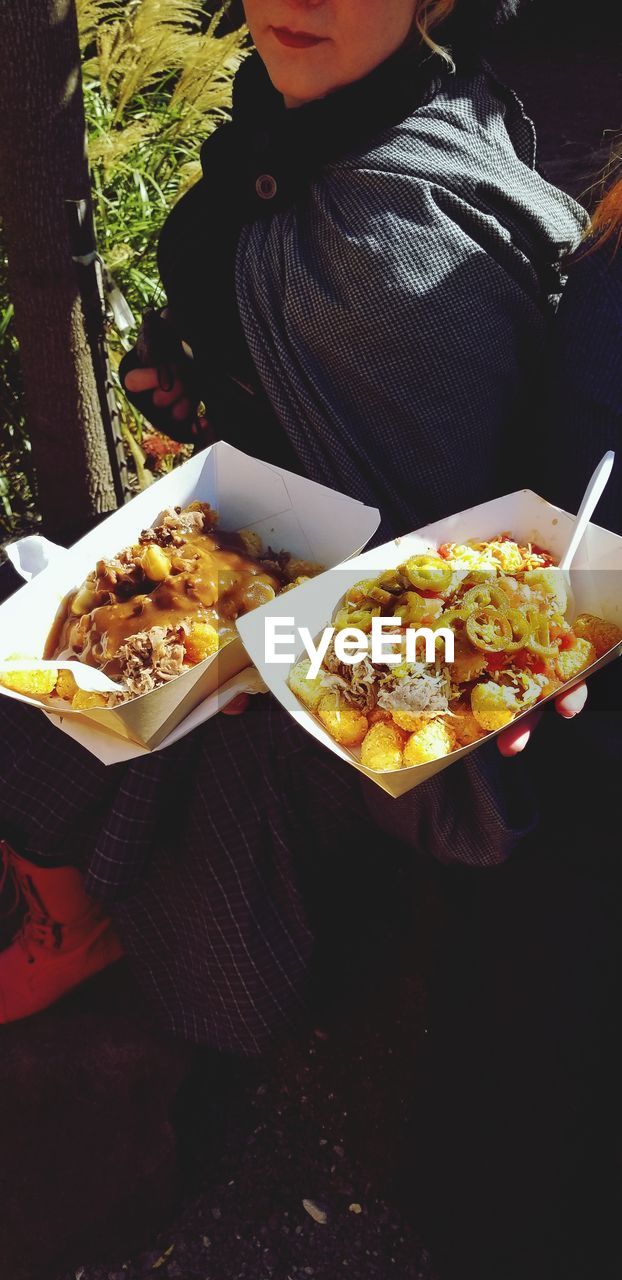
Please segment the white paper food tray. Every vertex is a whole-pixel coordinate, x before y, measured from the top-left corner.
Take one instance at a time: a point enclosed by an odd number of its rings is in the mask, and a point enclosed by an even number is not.
[[[113,514],[71,548],[53,557],[48,566],[0,607],[0,658],[6,670],[17,665],[8,659],[24,659],[31,668],[42,656],[47,637],[63,597],[82,582],[101,557],[110,557],[136,541],[141,531],[151,525],[166,506],[185,506],[196,500],[210,503],[219,512],[219,526],[226,530],[251,529],[260,535],[265,546],[291,551],[294,556],[331,566],[358,552],[369,540],[379,523],[378,511],[330,489],[272,465],[257,460],[220,441],[161,479]],[[154,750],[170,737],[184,719],[205,700],[206,718],[220,710],[216,693],[250,665],[241,641],[236,638],[215,654],[172,681],[117,708],[76,712],[62,704],[36,703],[0,686],[0,694],[42,707],[62,727],[80,724],[79,740],[99,758],[111,763],[136,755],[135,747]],[[71,667],[83,688],[102,688],[102,672],[77,662]],[[51,547],[42,539],[29,539],[30,561],[40,551],[45,561]],[[111,746],[112,734],[118,743],[116,753]],[[199,722],[194,715],[190,727]]]
[[[443,543],[489,538],[506,531],[521,543],[532,542],[550,551],[558,559],[566,548],[576,518],[529,490],[522,490],[449,517],[370,550],[301,586],[293,598],[281,597],[238,620],[237,626],[247,651],[271,692],[296,721],[332,752],[367,776],[393,797],[397,798],[499,734],[499,730],[436,761],[388,772],[377,772],[363,766],[354,753],[336,743],[317,718],[303,706],[286,684],[291,662],[266,662],[266,618],[294,619],[292,629],[306,626],[314,639],[330,623],[336,607],[347,590],[358,581],[395,567],[412,555],[437,548]],[[622,626],[622,538],[593,524],[589,524],[569,574],[573,603],[572,616],[584,612],[594,613]],[[621,643],[564,686],[570,687],[622,653]],[[296,630],[296,641],[289,648],[297,660],[306,653]],[[527,711],[511,723],[516,724]]]

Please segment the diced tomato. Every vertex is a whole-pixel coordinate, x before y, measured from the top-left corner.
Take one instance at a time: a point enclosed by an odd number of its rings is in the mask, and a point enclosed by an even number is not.
[[[566,650],[574,646],[576,639],[574,632],[570,630],[561,636],[559,646],[561,650]]]
[[[548,673],[548,668],[545,660],[524,648],[517,651],[513,656],[513,662],[516,667],[521,670],[529,670],[534,674],[544,674]]]
[[[487,653],[486,658],[487,666],[490,671],[500,670],[510,664],[513,656],[502,651],[497,653]]]
[[[444,559],[450,559],[451,553],[450,544],[442,544],[438,549],[438,555]]]

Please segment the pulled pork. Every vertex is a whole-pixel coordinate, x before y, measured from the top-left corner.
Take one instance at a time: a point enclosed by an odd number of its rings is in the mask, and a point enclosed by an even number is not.
[[[446,714],[448,710],[449,679],[447,670],[432,672],[423,664],[411,664],[408,674],[397,677],[391,674],[386,676],[378,693],[378,706],[389,711],[403,711],[417,714],[426,719]]]
[[[334,650],[334,642],[330,643],[322,664],[322,683],[328,689],[339,689],[346,700],[363,711],[370,712],[375,708],[377,701],[377,691],[375,686],[384,667],[376,667],[367,656],[355,665],[340,662]]]
[[[156,544],[162,547],[171,546],[180,546],[191,536],[201,532],[215,523],[215,516],[206,503],[199,508],[184,511],[179,508],[167,508],[159,516],[153,527],[142,531],[139,540],[142,544]]]
[[[179,633],[162,627],[153,627],[148,631],[140,632],[130,637],[119,649],[116,656],[121,669],[122,677],[132,696],[137,696],[150,692],[160,684],[168,682],[181,674],[184,668],[185,650],[179,638]]]

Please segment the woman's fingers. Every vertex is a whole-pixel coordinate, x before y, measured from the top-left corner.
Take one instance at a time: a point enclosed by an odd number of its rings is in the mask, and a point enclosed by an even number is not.
[[[190,400],[185,396],[175,404],[172,409],[172,416],[177,420],[182,421],[191,415],[192,409]]]
[[[153,399],[154,406],[162,407],[168,407],[175,404],[184,395],[186,390],[182,383],[176,377],[170,389],[163,389],[159,387],[154,390]]]
[[[124,385],[126,389],[132,392],[141,392],[147,390],[152,390],[160,386],[160,376],[156,368],[144,368],[140,367],[132,370],[127,373],[124,380]]]
[[[153,391],[153,404],[158,407],[168,407],[176,404],[183,396],[186,406],[183,412],[173,415],[181,420],[190,414],[190,406],[186,394],[186,388],[177,376],[171,386],[162,386],[165,372],[170,382],[170,372],[149,367],[131,370],[126,376],[124,382],[125,388],[131,392],[138,392]]]
[[[517,754],[525,748],[545,709],[542,707],[533,712],[515,726],[511,726],[497,737],[498,748],[502,755],[509,757]],[[585,683],[581,683],[568,692],[555,699],[555,707],[557,712],[565,718],[569,719],[580,713],[584,707],[588,696],[588,691]]]
[[[510,757],[520,753],[526,746],[543,713],[544,707],[536,710],[516,724],[511,726],[497,737],[497,745],[500,752],[503,756]]]
[[[237,715],[243,713],[247,708],[249,701],[249,694],[245,693],[241,693],[234,698],[227,706],[222,709],[222,714],[229,715]]]
[[[588,694],[587,685],[583,682],[575,687],[567,693],[561,695],[555,699],[555,703],[556,711],[565,718],[572,718],[583,710],[587,699]]]

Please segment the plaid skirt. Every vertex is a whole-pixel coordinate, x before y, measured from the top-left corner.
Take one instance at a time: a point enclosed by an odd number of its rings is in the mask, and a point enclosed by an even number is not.
[[[271,699],[256,697],[242,717],[217,716],[169,749],[108,768],[56,728],[40,712],[5,698],[0,699],[0,831],[26,856],[74,863],[84,869],[89,894],[106,904],[114,918],[139,985],[161,1024],[177,1035],[221,1049],[252,1055],[305,1016],[311,997],[317,938],[337,937],[363,883],[376,883],[390,897],[392,874],[400,862],[400,843],[371,832],[356,773],[312,741]]]
[[[358,966],[369,965],[375,937],[379,962],[401,929],[410,932],[411,883],[426,858],[483,868],[497,865],[537,826],[537,807],[525,760],[504,761],[492,742],[396,801],[313,740],[271,697],[255,696],[241,717],[218,715],[168,749],[107,768],[35,709],[0,697],[0,833],[28,858],[76,864],[84,870],[87,891],[110,910],[137,980],[160,1022],[176,1035],[223,1050],[252,1054],[305,1017],[316,992],[341,968],[358,974]]]

